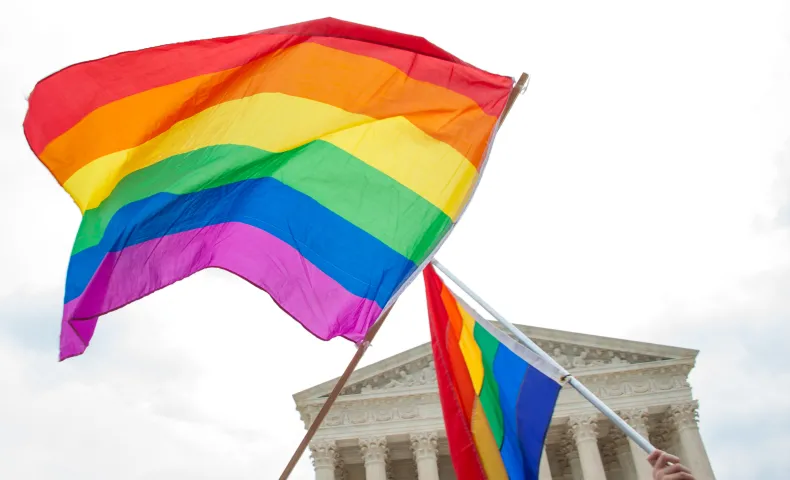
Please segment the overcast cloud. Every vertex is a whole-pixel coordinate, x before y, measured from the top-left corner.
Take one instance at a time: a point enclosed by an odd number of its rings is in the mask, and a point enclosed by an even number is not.
[[[354,351],[346,341],[320,342],[280,311],[265,293],[222,271],[203,272],[103,318],[87,354],[59,364],[56,360],[65,267],[80,217],[76,207],[29,150],[21,129],[28,94],[37,80],[71,63],[162,43],[242,33],[327,15],[420,35],[484,69],[514,76],[525,70],[534,78],[501,131],[477,196],[437,257],[514,322],[699,349],[700,355],[690,380],[700,404],[701,429],[718,479],[780,479],[790,471],[790,356],[787,352],[790,312],[790,8],[785,0],[719,1],[477,2],[404,0],[392,5],[358,1],[333,2],[153,1],[120,2],[31,0],[0,5],[0,267],[0,479],[160,480],[276,478],[304,433],[291,394],[339,375]],[[368,364],[429,340],[421,279],[404,293],[362,364]],[[310,459],[305,455],[292,478],[311,479]]]

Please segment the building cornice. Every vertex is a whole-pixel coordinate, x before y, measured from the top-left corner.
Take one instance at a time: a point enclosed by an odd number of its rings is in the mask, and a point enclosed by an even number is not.
[[[517,325],[517,327],[533,339],[536,343],[579,377],[586,376],[592,373],[611,371],[618,369],[634,369],[646,364],[656,364],[664,361],[691,360],[692,364],[698,354],[697,350],[630,340],[557,330],[531,326]],[[424,343],[401,353],[357,370],[350,377],[346,385],[360,384],[414,362],[432,355],[430,343]],[[292,395],[296,404],[300,404],[309,399],[327,396],[339,379],[335,378]],[[624,363],[614,365],[607,363],[617,359]],[[500,328],[503,327],[497,322],[492,322]],[[342,395],[348,393],[347,387]],[[557,353],[563,358],[556,358]]]

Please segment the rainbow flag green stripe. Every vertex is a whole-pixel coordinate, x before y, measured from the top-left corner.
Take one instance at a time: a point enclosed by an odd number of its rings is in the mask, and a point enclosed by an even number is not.
[[[30,97],[24,128],[30,147],[84,213],[67,270],[61,334],[61,359],[83,353],[89,344],[99,317],[206,268],[224,268],[263,289],[289,314],[320,339],[342,337],[357,342],[436,251],[461,216],[477,185],[500,117],[513,88],[513,79],[487,73],[416,37],[332,19],[323,19],[240,36],[165,45],[73,65],[39,82]]]
[[[169,158],[125,177],[100,206],[85,212],[72,253],[76,254],[99,243],[111,218],[121,207],[159,192],[185,194],[255,178],[272,177],[302,193],[306,194],[410,260],[418,262],[427,256],[452,223],[448,216],[418,195],[331,144],[319,140],[279,154],[241,145],[221,145],[203,148]],[[395,229],[380,212],[392,212],[404,221],[402,229]],[[367,186],[367,192],[359,188],[335,189],[332,185],[345,182],[351,185]],[[414,243],[413,238],[419,238],[421,243]]]

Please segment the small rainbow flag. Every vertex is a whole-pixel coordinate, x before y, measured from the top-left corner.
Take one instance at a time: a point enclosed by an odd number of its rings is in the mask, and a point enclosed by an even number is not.
[[[481,317],[461,299],[451,293],[429,263],[423,272],[426,289],[435,365],[441,402],[451,458],[459,480],[537,479],[545,439],[561,386],[560,371]]]
[[[187,42],[134,51],[73,65],[40,81],[31,94],[24,129],[30,147],[83,212],[67,273],[61,335],[61,359],[85,352],[99,317],[210,266],[225,269],[264,289],[289,314],[322,340],[341,336],[357,342],[432,256],[459,218],[477,185],[514,80],[477,69],[421,38],[332,19],[322,19],[239,36]]]

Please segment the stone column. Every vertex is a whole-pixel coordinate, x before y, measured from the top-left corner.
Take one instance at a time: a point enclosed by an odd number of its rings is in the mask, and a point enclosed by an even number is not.
[[[611,480],[623,480],[622,470],[617,457],[617,446],[614,440],[608,435],[608,441],[601,440],[599,442],[603,465],[608,479]]]
[[[579,457],[578,452],[574,450],[568,454],[568,462],[570,467],[572,480],[584,480]]]
[[[309,447],[311,452],[311,456],[316,476],[316,480],[335,480],[335,470],[339,456],[337,451],[335,442],[328,440],[318,440],[311,443]]]
[[[569,419],[569,423],[580,459],[581,467],[584,480],[606,480],[605,473],[597,441],[597,427],[595,415],[575,416]]]
[[[411,434],[410,437],[411,448],[417,468],[418,480],[439,480],[438,462],[437,453],[438,437],[436,432],[422,432],[424,433]]]
[[[557,465],[558,471],[554,472],[555,476],[563,480],[581,480],[581,468],[579,462],[578,455],[575,450],[574,440],[569,428],[561,439],[557,454]]]
[[[623,410],[618,413],[634,430],[646,439],[650,439],[647,425],[648,419],[648,410],[640,407],[628,410]],[[647,455],[634,441],[629,438],[628,442],[633,459],[633,463],[637,480],[652,480],[652,469],[650,465],[647,461]]]
[[[387,480],[387,471],[386,464],[388,453],[387,443],[385,437],[371,437],[358,440],[364,462],[366,475],[366,480]]]
[[[680,442],[681,462],[689,468],[697,480],[716,480],[698,428],[698,405],[697,400],[683,404],[670,406],[669,412],[678,434]]]
[[[552,477],[548,460],[546,449],[544,445],[540,462],[539,471],[539,480],[552,480]]]
[[[624,480],[636,480],[636,473],[634,465],[634,460],[631,451],[628,439],[620,430],[615,427],[613,427],[610,434],[613,438],[616,448],[616,453],[622,474]]]

